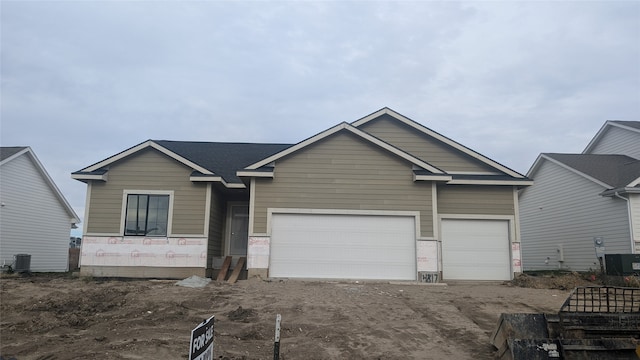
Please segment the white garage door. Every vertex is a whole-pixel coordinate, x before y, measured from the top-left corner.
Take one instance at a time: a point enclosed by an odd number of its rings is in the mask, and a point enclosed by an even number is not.
[[[415,235],[415,218],[399,216],[292,214],[272,214],[270,262],[269,271],[271,277],[363,279],[414,280],[416,276]]]
[[[459,220],[447,219],[442,221],[442,256],[443,278],[453,280],[507,280],[511,279],[510,254],[509,229],[508,221],[494,220]]]

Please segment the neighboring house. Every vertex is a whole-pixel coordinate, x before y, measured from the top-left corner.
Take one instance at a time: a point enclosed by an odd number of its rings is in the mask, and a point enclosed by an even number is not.
[[[535,185],[522,190],[520,196],[520,209],[523,262],[524,270],[556,269],[560,268],[581,271],[596,270],[600,268],[599,257],[609,254],[623,254],[640,253],[640,121],[607,121],[581,154],[565,154],[541,153],[526,175],[535,180]]]
[[[70,231],[80,220],[51,178],[30,147],[0,147],[0,258],[3,265],[13,265],[15,254],[30,254],[30,270],[40,272],[63,272],[68,270],[68,255]]]
[[[88,183],[80,273],[102,276],[162,277],[212,276],[226,256],[247,256],[249,276],[296,278],[384,279],[436,281],[440,279],[509,279],[520,270],[520,257],[517,189],[533,184],[528,178],[386,107],[351,124],[342,123],[294,145],[275,144],[220,143],[149,140],[73,173],[72,178]]]

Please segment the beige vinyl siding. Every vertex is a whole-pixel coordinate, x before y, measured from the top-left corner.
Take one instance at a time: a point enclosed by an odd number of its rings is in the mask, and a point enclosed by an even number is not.
[[[421,236],[428,237],[433,236],[431,192],[431,182],[413,182],[412,164],[393,155],[347,132],[341,132],[277,161],[275,166],[274,179],[256,179],[254,218],[254,233],[267,233],[267,208],[274,208],[376,210],[399,211],[420,211]]]
[[[509,186],[484,186],[462,185],[438,185],[437,190],[438,212],[441,214],[462,214],[485,215],[515,215],[513,188]]]
[[[447,145],[400,122],[388,115],[384,115],[378,118],[360,126],[359,128],[437,167],[445,171],[484,172],[495,172],[495,169]]]
[[[223,255],[223,233],[225,214],[226,208],[222,196],[218,190],[212,188],[212,194],[210,214],[208,244],[208,265],[212,264],[212,257],[219,257]]]
[[[174,190],[172,230],[172,234],[203,235],[205,231],[206,184],[192,183],[189,179],[192,170],[172,159],[152,149],[145,149],[110,166],[107,182],[93,182],[91,189],[87,229],[87,233],[107,233],[119,234],[122,215],[123,190]]]

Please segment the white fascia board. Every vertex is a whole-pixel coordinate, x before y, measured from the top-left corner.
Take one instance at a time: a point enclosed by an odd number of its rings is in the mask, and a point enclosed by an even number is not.
[[[613,125],[610,121],[606,121],[596,134],[588,144],[583,151],[582,154],[586,154],[590,153],[590,152],[599,140],[603,135],[609,126]]]
[[[211,176],[190,176],[189,180],[193,182],[223,182],[223,180],[221,176],[213,175]]]
[[[89,172],[97,170],[105,166],[115,162],[133,154],[146,148],[150,147],[157,150],[183,164],[206,175],[214,175],[212,172],[169,150],[163,147],[151,140],[149,140],[122,152],[95,164],[81,170],[85,172]]]
[[[640,193],[640,188],[636,187],[623,187],[625,188],[620,188],[610,189],[606,190],[599,194],[599,195],[603,196],[612,197],[616,195],[617,194]]]
[[[243,184],[235,183],[228,183],[220,176],[213,175],[211,176],[190,176],[190,181],[195,182],[219,182],[224,186],[227,188],[235,188],[240,189],[245,188],[247,187]]]
[[[352,126],[345,122],[343,122],[318,134],[269,157],[246,167],[245,170],[254,170],[271,163],[281,158],[321,140],[342,130],[346,130],[386,150],[391,152],[404,159],[409,161],[413,164],[434,173],[443,174],[442,170],[438,169],[427,163],[383,141]]]
[[[388,108],[384,108],[376,112],[352,123],[353,126],[358,127],[384,114],[387,114],[399,120],[405,124],[450,146],[466,154],[511,176],[518,178],[523,178],[523,175],[480,154],[461,144],[438,133],[402,115]]]
[[[535,183],[532,181],[505,180],[484,180],[462,179],[451,180],[446,184],[457,185],[498,185],[521,186],[530,186]]]
[[[105,173],[100,175],[82,174],[73,174],[72,173],[71,178],[77,180],[89,180],[104,181],[106,182],[108,177],[107,174],[109,173]]]
[[[479,172],[459,171],[447,171],[447,174],[458,175],[503,175],[503,173],[499,172]]]
[[[569,166],[561,162],[554,159],[543,154],[541,154],[540,157],[555,164],[563,168],[595,183],[606,188],[612,188],[612,186],[592,177]]]
[[[56,196],[67,212],[70,217],[70,223],[75,224],[80,223],[80,219],[57,186],[35,154],[30,147],[27,147],[26,151],[19,152],[19,154],[24,154],[29,155],[32,160],[43,177],[53,191]]]
[[[239,177],[252,177],[269,178],[273,178],[275,174],[271,171],[237,171],[236,174]]]
[[[637,178],[626,186],[627,187],[635,187],[639,185],[640,185],[640,177]]]
[[[414,174],[414,181],[443,181],[448,182],[452,180],[452,176],[440,175],[418,175]]]
[[[542,160],[543,155],[542,153],[538,155],[538,156],[528,171],[527,171],[526,175],[528,178],[532,178],[532,176],[541,164],[543,160],[543,158]],[[545,158],[547,158],[546,155]]]
[[[387,107],[385,107],[373,113],[355,121],[351,123],[352,126],[357,127],[381,116],[381,115],[388,114],[395,117],[402,116]]]

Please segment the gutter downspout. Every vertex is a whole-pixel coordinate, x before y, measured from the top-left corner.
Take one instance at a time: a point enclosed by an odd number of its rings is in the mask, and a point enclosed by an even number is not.
[[[633,228],[631,212],[630,203],[629,199],[622,196],[616,191],[615,191],[613,195],[618,198],[625,200],[627,204],[627,208],[628,220],[630,234],[631,246],[631,253],[635,255],[635,242],[633,236]]]

